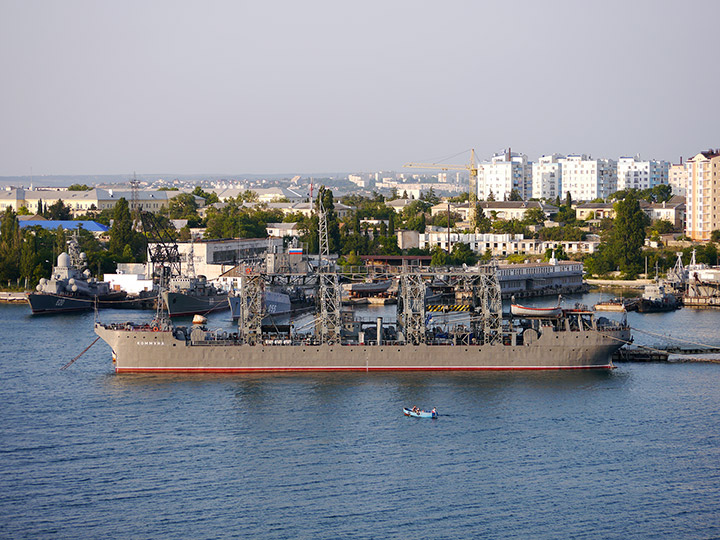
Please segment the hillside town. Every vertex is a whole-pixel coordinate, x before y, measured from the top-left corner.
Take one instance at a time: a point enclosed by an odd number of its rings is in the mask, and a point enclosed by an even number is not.
[[[122,266],[146,262],[146,244],[153,241],[141,227],[137,212],[153,213],[203,275],[216,279],[251,253],[295,247],[308,256],[319,253],[317,203],[321,197],[327,212],[330,256],[343,268],[378,260],[412,258],[418,264],[433,266],[470,265],[491,260],[509,264],[548,262],[552,258],[583,263],[586,276],[629,279],[667,273],[675,265],[678,253],[687,265],[694,251],[697,263],[716,265],[720,226],[717,198],[720,194],[720,150],[703,151],[678,164],[630,157],[597,160],[585,155],[548,155],[530,163],[526,155],[508,150],[476,165],[476,202],[471,202],[467,177],[474,164],[457,166],[438,165],[439,173],[357,174],[319,179],[299,177],[258,181],[223,180],[177,181],[138,179],[103,187],[75,183],[66,187],[10,186],[0,192],[2,227],[0,238],[0,283],[9,288],[33,288],[49,271],[68,234],[76,229],[91,272],[99,276],[123,272]]]

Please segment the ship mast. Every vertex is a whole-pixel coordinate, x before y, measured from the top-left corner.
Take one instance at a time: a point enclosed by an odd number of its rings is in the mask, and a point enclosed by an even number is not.
[[[168,318],[164,305],[162,294],[168,287],[171,278],[181,275],[181,259],[177,245],[167,229],[161,225],[151,213],[144,211],[140,211],[140,219],[147,242],[148,262],[153,280],[157,287],[156,312],[156,321],[166,323]],[[151,236],[154,243],[150,243]]]

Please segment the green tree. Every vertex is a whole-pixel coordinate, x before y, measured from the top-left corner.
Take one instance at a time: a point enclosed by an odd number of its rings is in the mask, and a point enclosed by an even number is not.
[[[197,209],[197,204],[193,194],[186,193],[182,193],[170,199],[168,203],[168,217],[171,219],[185,219],[198,218]]]
[[[85,184],[73,184],[68,187],[68,191],[89,191],[93,189]]]
[[[655,221],[651,226],[651,230],[659,234],[666,234],[674,231],[674,225],[670,221],[661,219]]]
[[[55,253],[59,254],[67,250],[67,238],[64,230],[62,226],[58,226],[55,231]]]
[[[121,257],[121,262],[132,262],[133,260],[133,253],[131,248],[129,244],[126,244],[123,250]]]
[[[435,246],[432,252],[431,266],[446,266],[448,257],[447,253],[439,246]]]
[[[39,262],[37,254],[36,243],[37,240],[35,234],[23,234],[19,265],[20,275],[21,278],[28,278],[28,285],[34,286],[32,276],[35,268]]]
[[[128,203],[125,198],[120,198],[114,207],[113,216],[114,221],[110,231],[109,251],[118,258],[122,258],[126,244],[132,246],[134,238],[132,227],[133,221],[130,212]]]
[[[433,206],[440,203],[440,199],[435,193],[434,189],[432,187],[426,192],[420,195],[420,199],[428,203],[429,206]]]
[[[459,203],[468,202],[469,200],[469,194],[468,192],[464,192],[459,195],[458,196],[449,198],[448,201],[452,203]]]
[[[474,229],[483,234],[490,232],[492,229],[492,223],[490,219],[485,214],[479,203],[478,203],[476,207],[475,220],[475,224]]]
[[[537,207],[533,207],[525,211],[523,218],[523,223],[528,225],[535,224],[542,224],[546,219],[545,215],[541,208]]]
[[[189,242],[191,239],[191,235],[190,228],[187,226],[183,226],[180,230],[178,234],[178,241],[183,242]]]
[[[193,195],[201,197],[205,199],[205,204],[208,205],[219,202],[219,198],[215,192],[205,192],[200,186],[196,186],[192,192],[192,196]]]
[[[242,201],[249,202],[256,202],[260,199],[257,193],[253,191],[249,190],[245,190],[242,194],[238,195],[238,198],[242,199]]]
[[[57,200],[57,201],[45,209],[43,216],[50,220],[70,220],[71,218],[70,208],[65,205],[62,200]]]
[[[455,265],[460,265],[465,264],[469,266],[474,265],[477,261],[477,257],[468,244],[460,242],[453,245],[448,263]]]
[[[568,260],[569,258],[564,249],[562,245],[558,245],[554,248],[548,248],[545,252],[543,259],[545,261],[549,261],[554,253],[556,260]]]
[[[521,201],[523,200],[521,195],[520,194],[516,189],[512,189],[509,195],[508,201]]]
[[[0,283],[16,280],[20,275],[20,248],[21,240],[19,224],[17,216],[11,207],[8,207],[2,215],[2,222],[0,225]]]
[[[645,230],[649,220],[647,216],[642,210],[635,193],[629,193],[625,199],[615,204],[616,217],[609,241],[609,253],[614,262],[625,276],[632,278],[636,277],[642,270],[644,265],[642,250],[645,238]]]

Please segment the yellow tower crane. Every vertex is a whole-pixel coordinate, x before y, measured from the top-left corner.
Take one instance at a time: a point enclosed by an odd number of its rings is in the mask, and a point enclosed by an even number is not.
[[[440,163],[417,163],[413,162],[404,164],[404,167],[412,168],[431,169],[444,171],[453,170],[469,170],[469,207],[468,218],[472,228],[476,226],[477,189],[478,168],[475,156],[475,151],[471,148],[471,156],[469,165],[455,165]]]

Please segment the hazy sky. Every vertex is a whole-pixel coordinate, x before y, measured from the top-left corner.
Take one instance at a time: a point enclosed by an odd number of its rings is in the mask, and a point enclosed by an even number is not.
[[[405,162],[439,158],[474,147],[481,160],[508,146],[534,159],[545,153],[587,153],[599,158],[638,154],[645,158],[674,160],[720,144],[720,1],[431,1],[196,1],[62,1],[0,0],[0,175],[139,173],[300,173],[400,169]]]

